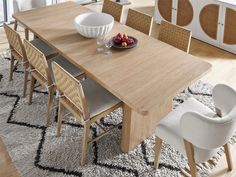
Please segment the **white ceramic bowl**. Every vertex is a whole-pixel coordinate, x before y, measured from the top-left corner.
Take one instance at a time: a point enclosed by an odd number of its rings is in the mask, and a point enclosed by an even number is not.
[[[93,13],[84,13],[78,16],[74,19],[74,23],[77,30],[82,36],[89,38],[96,38],[100,36],[103,36],[110,32],[114,24],[114,19],[111,15],[104,13],[97,13],[91,12]]]

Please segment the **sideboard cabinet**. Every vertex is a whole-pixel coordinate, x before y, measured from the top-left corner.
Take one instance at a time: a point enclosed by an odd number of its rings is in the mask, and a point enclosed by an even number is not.
[[[194,37],[208,43],[236,54],[236,0],[156,0],[155,7],[155,12],[154,17],[156,22],[159,23],[163,20],[165,20],[177,25],[184,27],[192,31]]]

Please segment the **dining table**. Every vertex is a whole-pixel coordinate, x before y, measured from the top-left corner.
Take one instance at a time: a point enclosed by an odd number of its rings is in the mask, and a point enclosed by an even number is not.
[[[13,14],[13,18],[19,22],[27,29],[40,39],[46,43],[58,53],[84,72],[90,78],[94,80],[123,102],[123,123],[121,131],[121,141],[120,143],[121,151],[127,153],[136,147],[146,139],[154,134],[155,127],[172,109],[173,98],[179,93],[210,71],[211,65],[199,58],[185,52],[125,25],[115,21],[112,31],[104,37],[108,39],[119,33],[125,33],[138,39],[138,44],[135,48],[124,50],[111,49],[112,55],[106,55],[102,52],[96,52],[97,43],[96,39],[84,37],[77,32],[74,23],[75,17],[81,14],[93,11],[72,1],[58,4]]]

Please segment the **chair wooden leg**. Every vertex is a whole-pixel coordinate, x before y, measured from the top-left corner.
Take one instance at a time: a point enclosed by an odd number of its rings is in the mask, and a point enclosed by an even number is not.
[[[51,118],[51,114],[53,102],[54,93],[54,89],[55,88],[52,87],[48,88],[48,102],[47,117],[47,122],[46,126],[48,127],[50,124]]]
[[[28,102],[29,105],[32,104],[32,100],[34,87],[35,83],[35,79],[31,74],[30,87],[29,100],[29,104]]]
[[[233,167],[232,158],[231,159],[231,154],[230,150],[229,145],[227,142],[224,146],[225,153],[228,166],[228,170],[231,171],[232,171]]]
[[[28,40],[29,40],[29,32],[28,28],[25,28],[25,39]]]
[[[84,165],[86,161],[87,153],[87,149],[89,137],[90,127],[90,123],[91,122],[87,121],[84,126],[83,135],[82,150],[81,165],[81,166],[85,166]]]
[[[17,28],[18,24],[16,20],[14,23],[14,30],[17,31]]]
[[[185,140],[184,141],[185,147],[188,160],[189,168],[190,166],[191,176],[193,177],[197,177],[197,170],[195,161],[194,156],[194,152],[193,145],[189,142]]]
[[[154,168],[157,169],[158,169],[159,165],[161,151],[162,143],[162,139],[161,139],[158,137],[156,137],[156,138],[155,142],[156,140],[155,147],[155,153]]]
[[[27,86],[28,75],[27,66],[24,66],[24,77],[23,90],[23,97],[25,97],[26,96]]]
[[[82,74],[80,75],[79,75],[75,77],[77,80],[81,80],[86,79],[86,74]]]
[[[33,39],[37,39],[39,37],[35,34],[33,34]]]
[[[10,82],[13,78],[14,62],[15,60],[13,56],[11,56],[10,69],[10,75],[9,80]]]
[[[60,136],[61,126],[63,115],[64,110],[64,106],[60,103],[60,99],[59,101],[59,108],[58,113],[57,128],[57,135],[55,136],[59,137]]]

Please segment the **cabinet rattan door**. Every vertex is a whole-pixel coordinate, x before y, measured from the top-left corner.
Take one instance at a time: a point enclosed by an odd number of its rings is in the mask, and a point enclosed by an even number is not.
[[[201,27],[204,32],[211,38],[216,40],[217,39],[218,25],[218,21],[219,15],[220,5],[216,4],[208,4],[201,9],[199,18]]]
[[[234,45],[236,44],[236,10],[230,8],[226,8],[225,14],[224,31],[223,43],[227,44]]]
[[[194,16],[194,12],[193,7],[190,1],[188,0],[178,0],[177,15],[177,25],[181,26],[185,26],[189,25],[192,21]]]
[[[157,4],[159,12],[163,19],[165,19],[167,21],[171,22],[172,20],[172,6],[173,0],[158,0],[158,4]]]

